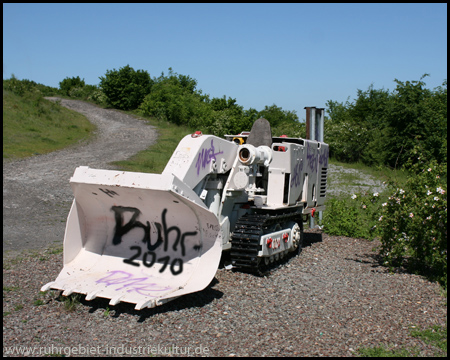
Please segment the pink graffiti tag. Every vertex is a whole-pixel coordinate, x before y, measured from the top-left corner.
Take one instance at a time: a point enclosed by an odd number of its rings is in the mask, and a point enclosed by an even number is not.
[[[319,164],[324,167],[328,167],[329,149],[328,147],[327,147],[319,153]]]
[[[301,180],[301,176],[303,169],[303,161],[299,161],[294,167],[292,175],[292,178],[290,186],[291,188],[293,187],[297,188],[300,184]]]
[[[307,166],[309,170],[313,173],[317,171],[318,164],[317,163],[317,154],[315,150],[312,145],[311,146],[309,142],[307,144]]]
[[[103,283],[107,286],[116,285],[123,285],[114,290],[118,291],[126,288],[130,288],[126,291],[128,292],[135,291],[141,295],[148,296],[154,296],[152,293],[154,292],[171,290],[171,288],[162,286],[155,283],[145,283],[150,277],[136,277],[130,273],[118,270],[113,271],[109,271],[108,275],[96,281],[97,284]]]
[[[224,154],[223,153],[223,151],[215,152],[215,146],[214,148],[213,140],[211,140],[211,145],[209,149],[202,149],[201,153],[199,152],[196,164],[197,171],[197,175],[201,174],[200,173],[200,170],[205,168],[208,164],[210,164],[211,160],[217,160],[216,155]]]

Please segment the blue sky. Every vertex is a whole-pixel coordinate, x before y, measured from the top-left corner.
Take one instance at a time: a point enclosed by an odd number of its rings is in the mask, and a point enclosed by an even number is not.
[[[197,88],[213,97],[230,96],[246,109],[251,108],[262,110],[264,106],[275,104],[285,110],[295,110],[301,120],[305,118],[305,106],[325,107],[328,100],[343,102],[355,99],[357,89],[366,90],[372,83],[375,89],[395,89],[395,77],[401,81],[418,80],[425,72],[431,75],[424,80],[430,89],[440,86],[447,77],[447,4],[138,4],[16,4],[3,4],[3,78],[7,80],[13,74],[19,79],[27,79],[57,88],[65,77],[79,76],[88,84],[99,84],[99,76],[104,76],[107,70],[118,69],[128,64],[136,70],[147,70],[152,77],[168,72],[170,66],[177,73],[190,76],[198,81]]]

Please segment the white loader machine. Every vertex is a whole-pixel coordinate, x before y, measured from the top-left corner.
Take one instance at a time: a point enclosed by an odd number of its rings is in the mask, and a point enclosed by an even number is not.
[[[197,132],[182,139],[161,175],[155,174],[93,169],[81,166],[76,169],[70,183],[75,197],[67,220],[64,243],[64,267],[56,280],[45,285],[41,290],[56,289],[63,290],[64,297],[74,293],[86,294],[86,301],[98,297],[110,299],[110,306],[122,302],[134,303],[137,310],[162,304],[184,294],[200,291],[209,285],[217,270],[223,252],[228,252],[233,266],[240,269],[259,272],[277,262],[290,252],[299,252],[302,246],[303,228],[303,217],[324,209],[326,190],[328,158],[328,145],[320,141],[283,137],[272,137],[269,122],[259,118],[253,125],[251,132],[222,138]]]

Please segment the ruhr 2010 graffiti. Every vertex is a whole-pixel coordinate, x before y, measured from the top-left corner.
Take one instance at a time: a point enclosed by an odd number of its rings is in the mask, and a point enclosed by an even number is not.
[[[156,228],[157,234],[157,239],[152,244],[151,233],[151,225],[149,221],[144,224],[136,219],[142,214],[139,209],[133,207],[113,206],[111,208],[115,215],[115,224],[116,224],[112,241],[113,245],[118,245],[122,243],[122,237],[135,228],[140,228],[144,230],[144,235],[141,241],[147,245],[147,251],[142,254],[142,248],[136,245],[128,247],[134,254],[130,257],[123,260],[126,264],[139,267],[141,263],[136,260],[142,260],[142,264],[147,267],[153,267],[157,262],[163,264],[159,272],[163,273],[168,266],[173,275],[177,275],[183,272],[183,261],[182,257],[186,255],[186,248],[185,241],[187,237],[197,235],[197,231],[182,232],[178,226],[168,226],[166,217],[167,215],[167,209],[163,210],[161,216],[162,224],[157,222],[152,225]],[[175,239],[172,246],[173,251],[180,249],[181,257],[172,258],[167,255],[158,258],[155,250],[160,249],[166,253],[169,249],[169,234],[175,233]],[[124,225],[124,215],[127,211],[132,213],[130,220]],[[201,250],[201,244],[194,246],[194,250]]]

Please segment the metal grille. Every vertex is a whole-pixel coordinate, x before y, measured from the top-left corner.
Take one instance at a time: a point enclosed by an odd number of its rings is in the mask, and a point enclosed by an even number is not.
[[[320,186],[319,197],[324,197],[326,196],[327,180],[327,168],[322,168],[321,171],[320,182]]]

